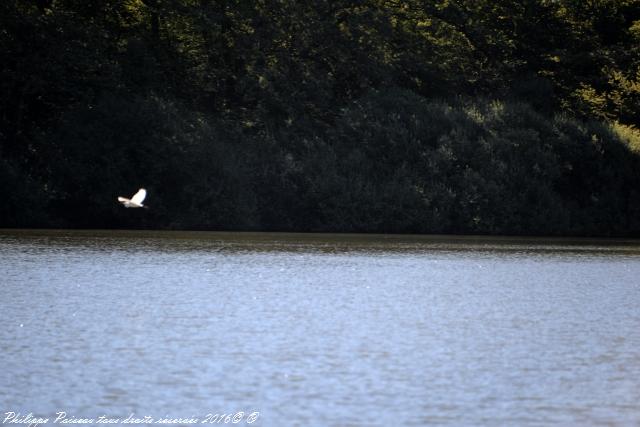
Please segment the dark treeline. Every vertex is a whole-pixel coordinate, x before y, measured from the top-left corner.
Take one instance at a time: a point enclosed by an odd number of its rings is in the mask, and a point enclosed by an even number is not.
[[[356,0],[350,1],[236,0],[2,0],[0,10],[0,227],[184,228],[195,229],[640,236],[640,42],[640,0]],[[148,210],[124,209],[115,202],[118,195],[132,195],[141,185],[149,189]]]

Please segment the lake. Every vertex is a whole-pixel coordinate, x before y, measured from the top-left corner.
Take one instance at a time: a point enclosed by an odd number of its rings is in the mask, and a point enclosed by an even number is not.
[[[640,244],[639,240],[539,239],[427,236],[338,235],[249,233],[0,230],[0,417],[17,421],[48,417],[48,425],[77,421],[160,424],[164,421],[182,425],[226,424],[273,426],[541,426],[640,425]]]

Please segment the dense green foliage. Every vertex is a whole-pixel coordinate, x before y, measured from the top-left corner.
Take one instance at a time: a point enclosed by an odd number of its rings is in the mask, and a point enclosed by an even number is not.
[[[587,235],[640,235],[640,41],[640,0],[368,0],[303,2],[291,0],[3,0],[0,9],[0,226],[169,228],[259,230]],[[123,209],[114,198],[132,194],[140,185],[149,189],[148,210]]]

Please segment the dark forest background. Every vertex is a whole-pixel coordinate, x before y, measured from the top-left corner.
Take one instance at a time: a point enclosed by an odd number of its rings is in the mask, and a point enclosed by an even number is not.
[[[459,0],[409,1],[177,0],[1,0],[0,11],[0,226],[382,232],[640,236],[640,30],[640,0]],[[149,209],[123,209],[115,197],[132,195],[139,187],[147,187]]]

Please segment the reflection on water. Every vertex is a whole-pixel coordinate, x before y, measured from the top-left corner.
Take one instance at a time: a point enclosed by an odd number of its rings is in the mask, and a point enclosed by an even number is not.
[[[254,425],[600,425],[636,425],[640,423],[640,248],[638,241],[287,234],[66,231],[1,231],[0,236],[0,367],[0,410],[50,416],[62,410],[76,417],[144,415],[203,418],[207,413],[261,412]]]

